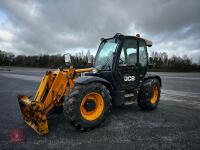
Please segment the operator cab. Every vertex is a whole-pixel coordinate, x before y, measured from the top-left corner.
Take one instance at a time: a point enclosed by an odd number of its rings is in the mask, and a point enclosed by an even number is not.
[[[105,39],[102,38],[102,41],[99,47],[96,57],[94,67],[95,68],[99,70],[112,70],[113,64],[118,64],[121,66],[133,66],[137,65],[137,60],[139,60],[137,57],[137,53],[138,55],[140,51],[140,56],[142,56],[147,57],[147,54],[144,55],[143,53],[147,53],[146,48],[146,46],[152,46],[152,42],[148,40],[139,37],[141,36],[138,34],[135,36],[125,36],[121,34],[117,33],[113,38]],[[119,62],[115,63],[113,59],[117,56],[118,56]],[[140,60],[139,63],[146,64],[146,62],[142,62],[142,60]],[[139,51],[136,50],[140,49],[139,50]],[[121,55],[116,55],[119,54]]]
[[[94,67],[94,71],[95,72],[87,74],[90,75],[97,76],[105,79],[110,82],[113,86],[114,90],[112,95],[116,95],[121,92],[121,95],[123,95],[137,92],[139,85],[143,82],[144,78],[145,75],[147,71],[148,61],[147,46],[152,46],[152,42],[148,40],[141,38],[139,35],[135,36],[125,36],[121,34],[117,33],[114,37],[106,39],[102,39],[101,43],[98,49],[95,59]]]

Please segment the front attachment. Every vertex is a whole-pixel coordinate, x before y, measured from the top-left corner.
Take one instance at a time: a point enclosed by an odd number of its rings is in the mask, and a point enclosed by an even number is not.
[[[22,115],[25,122],[36,131],[39,135],[43,135],[48,133],[48,124],[46,114],[44,112],[44,107],[42,103],[34,101],[31,101],[28,96],[23,95],[19,95],[18,98],[18,100]]]

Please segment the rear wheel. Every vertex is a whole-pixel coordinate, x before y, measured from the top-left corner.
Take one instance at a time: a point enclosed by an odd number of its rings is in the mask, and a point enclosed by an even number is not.
[[[111,97],[109,91],[103,84],[94,82],[86,85],[78,85],[73,88],[69,94],[68,99],[65,100],[64,105],[64,112],[66,116],[73,124],[76,128],[83,130],[87,130],[92,129],[102,124],[107,117],[110,111],[111,103]]]
[[[148,110],[152,110],[156,109],[157,106],[159,102],[160,96],[160,82],[156,79],[147,79],[144,83],[140,89],[140,91],[138,95],[137,101],[139,106],[143,109]]]

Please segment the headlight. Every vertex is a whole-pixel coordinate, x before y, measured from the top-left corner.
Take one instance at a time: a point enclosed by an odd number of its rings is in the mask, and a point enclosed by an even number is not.
[[[93,73],[97,73],[98,71],[95,67],[92,71]]]

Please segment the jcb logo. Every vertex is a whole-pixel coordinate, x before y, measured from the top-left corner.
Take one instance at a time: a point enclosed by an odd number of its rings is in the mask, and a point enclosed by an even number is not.
[[[124,81],[135,81],[135,76],[124,76]]]

